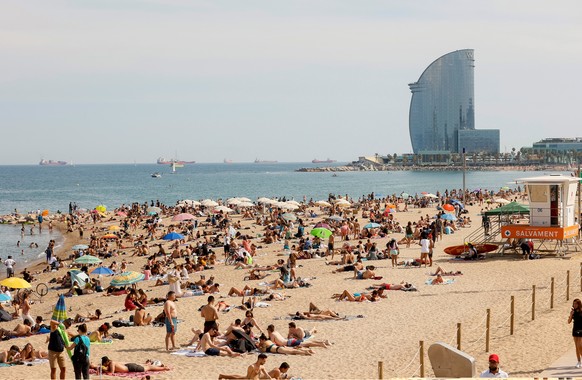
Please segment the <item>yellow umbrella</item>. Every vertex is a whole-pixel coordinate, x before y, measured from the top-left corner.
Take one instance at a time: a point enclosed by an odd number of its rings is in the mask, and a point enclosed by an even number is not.
[[[0,281],[0,285],[15,289],[26,288],[30,288],[31,284],[24,280],[24,279],[16,277],[10,277]]]
[[[120,230],[120,227],[116,225],[112,225],[107,229],[110,231],[115,231]]]
[[[106,206],[102,205],[99,205],[95,207],[95,210],[101,213],[105,213],[107,209],[106,210]]]

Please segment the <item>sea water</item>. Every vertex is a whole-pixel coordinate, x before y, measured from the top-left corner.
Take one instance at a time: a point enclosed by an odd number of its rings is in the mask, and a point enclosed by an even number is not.
[[[310,163],[283,163],[271,164],[235,163],[230,164],[190,164],[178,169],[173,174],[169,165],[143,164],[52,166],[0,166],[0,214],[8,214],[16,211],[21,214],[47,209],[51,213],[68,212],[69,203],[74,202],[79,208],[89,210],[102,204],[112,209],[122,204],[157,201],[170,205],[181,199],[226,199],[230,197],[243,196],[255,200],[259,197],[284,197],[301,201],[305,198],[315,200],[326,199],[330,193],[350,196],[355,199],[373,192],[377,197],[405,192],[414,196],[424,191],[434,193],[448,189],[459,189],[463,187],[463,172],[431,171],[352,172],[338,172],[335,177],[331,172],[295,172],[297,168],[318,166]],[[55,230],[50,235],[46,223],[42,233],[36,229],[31,237],[27,226],[23,240],[20,234],[20,227],[0,226],[0,258],[4,259],[10,254],[17,260],[35,260],[41,255],[51,238],[63,241]],[[497,171],[467,171],[465,178],[466,188],[470,190],[485,189],[496,191],[505,186],[516,188],[515,179],[545,174],[541,172]],[[38,249],[27,247],[33,240],[39,245]],[[158,171],[162,176],[156,179],[150,175]],[[15,245],[21,239],[21,248]],[[20,257],[22,248],[25,254]]]

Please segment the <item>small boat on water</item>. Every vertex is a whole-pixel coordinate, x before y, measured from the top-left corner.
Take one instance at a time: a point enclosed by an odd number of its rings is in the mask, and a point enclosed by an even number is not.
[[[338,161],[328,158],[325,160],[314,159],[313,158],[312,163],[316,164],[317,163],[334,163]]]
[[[44,166],[60,166],[69,165],[69,162],[65,161],[61,161],[49,160],[41,159],[39,163],[39,165]]]
[[[229,164],[233,163],[233,161],[229,159],[226,159],[226,157],[223,161],[224,164]]]
[[[154,172],[156,173],[152,173],[151,176],[153,178],[161,178],[161,174],[158,172]]]
[[[195,161],[186,161],[174,159],[166,159],[162,157],[161,157],[157,159],[157,164],[164,165],[170,165],[174,163],[180,165],[193,164],[197,162]]]

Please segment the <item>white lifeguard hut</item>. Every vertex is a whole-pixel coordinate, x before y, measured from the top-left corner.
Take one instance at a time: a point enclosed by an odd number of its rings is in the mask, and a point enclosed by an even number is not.
[[[577,186],[579,178],[560,175],[541,176],[517,179],[516,183],[523,183],[529,198],[529,224],[513,224],[502,226],[501,233],[504,238],[547,240],[556,240],[561,241],[579,236],[578,235],[579,224],[575,221],[575,205]]]

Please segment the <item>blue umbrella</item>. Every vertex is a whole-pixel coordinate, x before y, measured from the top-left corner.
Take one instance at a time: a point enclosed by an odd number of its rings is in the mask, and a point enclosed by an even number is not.
[[[100,275],[111,275],[115,273],[111,270],[111,269],[107,267],[99,266],[92,271],[91,274]]]
[[[439,217],[444,220],[455,221],[457,220],[457,217],[453,214],[443,214]]]
[[[67,320],[67,314],[64,295],[61,294],[54,309],[53,310],[52,320],[58,321],[59,322],[63,322],[66,318]]]
[[[368,229],[374,228],[378,228],[382,226],[381,225],[377,223],[372,223],[374,222],[366,224],[363,228]]]
[[[449,201],[451,202],[450,203],[454,205],[456,204],[457,205],[462,209],[464,209],[464,205],[458,200],[454,199]]]
[[[12,300],[12,299],[9,295],[4,293],[0,293],[0,302],[3,302]]]
[[[175,232],[171,232],[163,237],[163,240],[179,240],[184,239],[184,235]]]

